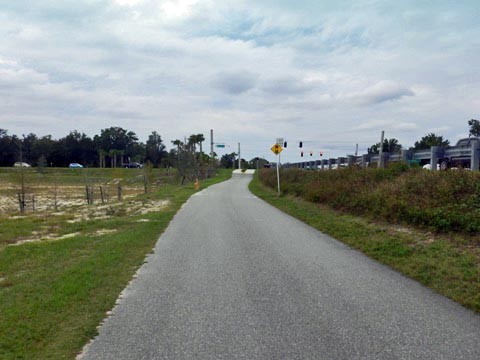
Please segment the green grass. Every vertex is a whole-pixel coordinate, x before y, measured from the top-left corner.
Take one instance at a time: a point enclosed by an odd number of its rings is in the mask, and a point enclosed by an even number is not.
[[[131,215],[122,212],[109,219],[85,221],[77,224],[63,224],[66,233],[76,231],[81,233],[77,236],[65,240],[45,241],[14,246],[5,246],[9,236],[15,236],[24,229],[31,230],[40,225],[54,225],[50,222],[60,222],[54,226],[61,226],[62,219],[38,218],[32,215],[20,220],[9,220],[16,225],[16,230],[3,231],[1,235],[5,245],[0,247],[0,359],[73,359],[87,342],[96,335],[96,328],[104,317],[106,312],[112,308],[119,294],[126,286],[174,215],[180,207],[195,191],[193,184],[184,187],[166,184],[155,192],[140,196],[141,201],[164,199],[170,200],[169,207],[162,211],[141,215]],[[232,172],[221,170],[217,177],[201,183],[201,188],[228,179]],[[99,236],[90,236],[95,229],[118,229],[115,233]],[[149,222],[137,222],[140,218],[149,220]],[[5,229],[9,224],[4,222],[0,226]]]
[[[397,270],[442,294],[477,312],[480,312],[480,249],[477,238],[466,235],[445,235],[435,234],[419,229],[400,227],[347,214],[323,205],[316,204],[290,195],[278,197],[275,190],[262,184],[257,173],[249,186],[251,191],[256,195],[285,212],[301,220],[315,228],[363,252],[370,257]]]

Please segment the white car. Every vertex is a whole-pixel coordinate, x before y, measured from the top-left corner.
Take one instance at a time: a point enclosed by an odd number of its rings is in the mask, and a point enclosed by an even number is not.
[[[423,169],[431,170],[432,168],[430,162],[429,164],[425,164],[423,167]],[[440,164],[437,164],[437,170],[440,170]]]
[[[14,165],[14,167],[31,167],[31,165],[27,163],[23,162],[15,162]]]
[[[78,163],[70,163],[69,166],[69,168],[83,168],[84,166]]]

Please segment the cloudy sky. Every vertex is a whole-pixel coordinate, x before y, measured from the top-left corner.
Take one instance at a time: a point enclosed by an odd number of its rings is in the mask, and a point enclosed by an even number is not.
[[[298,141],[303,140],[305,151],[324,152],[326,158],[354,153],[357,142],[361,152],[379,140],[381,129],[407,147],[430,131],[454,141],[468,135],[467,120],[480,117],[480,4],[478,0],[436,1],[316,0],[60,0],[0,0],[0,127],[18,135],[32,133],[60,138],[75,129],[92,136],[108,126],[119,126],[135,131],[143,142],[152,131],[158,131],[169,147],[172,140],[196,133],[208,134],[214,128],[215,140],[231,146],[217,153],[236,151],[237,142],[242,143],[242,158],[260,156],[275,160],[269,149],[277,137],[285,137],[289,146],[282,155],[286,161],[300,160]]]

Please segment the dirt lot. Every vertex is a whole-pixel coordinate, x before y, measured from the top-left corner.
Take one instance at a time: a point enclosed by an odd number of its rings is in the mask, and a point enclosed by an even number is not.
[[[85,169],[73,171],[69,169],[49,169],[42,173],[34,169],[22,170],[10,168],[0,168],[0,214],[9,214],[20,211],[18,194],[22,192],[22,182],[25,195],[26,211],[60,210],[73,206],[87,204],[86,189],[87,184],[93,191],[93,202],[106,204],[117,200],[120,186],[122,199],[129,199],[145,192],[145,182],[149,188],[155,188],[172,179],[161,170],[156,168],[147,173],[144,169]]]
[[[93,175],[61,169],[43,174],[30,170],[22,174],[12,169],[0,169],[0,226],[0,245],[18,245],[30,242],[59,240],[79,235],[100,236],[117,231],[109,224],[110,220],[121,218],[127,221],[150,221],[142,215],[161,211],[170,205],[168,200],[139,196],[145,193],[145,173],[131,169],[94,169]],[[170,180],[157,169],[156,173],[151,174],[147,184],[147,191],[156,191]],[[19,195],[22,190],[22,177],[25,196],[25,210],[20,212]],[[93,203],[87,204],[87,185],[92,189]]]
[[[59,210],[74,206],[87,204],[86,195],[86,187],[83,185],[58,185],[55,190],[55,186],[46,186],[38,185],[36,186],[28,186],[25,197],[26,201],[26,211],[41,211],[54,209]],[[0,183],[0,214],[19,212],[19,206],[18,193],[21,191],[18,185],[11,183]],[[100,188],[102,186],[104,193],[104,203],[116,201],[118,196],[118,184],[105,184],[103,185],[97,185],[93,187],[94,203],[102,203]],[[129,199],[145,192],[142,186],[122,186],[121,194],[123,199]]]

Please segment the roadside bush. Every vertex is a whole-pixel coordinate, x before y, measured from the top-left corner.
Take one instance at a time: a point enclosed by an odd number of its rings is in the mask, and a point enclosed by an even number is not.
[[[480,233],[480,174],[468,171],[431,172],[420,168],[411,168],[405,163],[394,163],[386,169],[341,169],[333,171],[304,171],[297,169],[281,169],[282,193],[300,197],[312,202],[326,204],[334,208],[355,214],[379,218],[388,221],[426,226],[440,232],[457,231],[468,233]],[[273,188],[276,188],[276,172],[269,169],[264,169],[259,173],[262,183]]]

